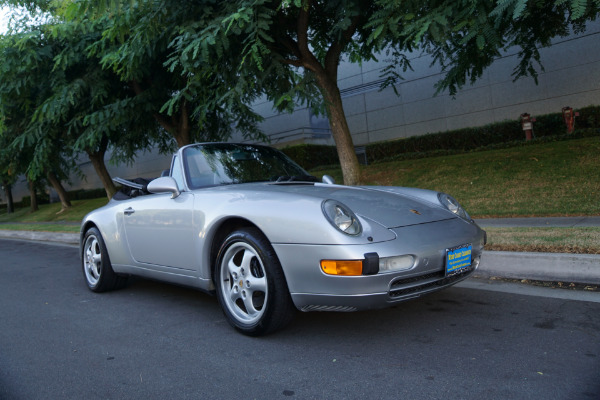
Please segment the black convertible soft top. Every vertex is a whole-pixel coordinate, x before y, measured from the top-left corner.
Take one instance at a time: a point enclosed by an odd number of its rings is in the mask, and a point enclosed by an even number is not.
[[[144,195],[151,194],[147,190],[147,186],[151,181],[153,179],[141,178],[135,178],[131,180],[127,180],[120,178],[114,178],[113,181],[122,185],[121,189],[114,194],[113,199],[116,200],[125,200]]]

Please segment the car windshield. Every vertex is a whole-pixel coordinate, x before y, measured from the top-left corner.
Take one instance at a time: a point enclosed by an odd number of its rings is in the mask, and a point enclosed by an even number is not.
[[[203,187],[230,184],[269,181],[305,181],[314,182],[318,180],[309,174],[285,155],[279,151],[266,146],[224,143],[216,143],[191,146],[184,149],[183,157],[186,179],[191,190]]]

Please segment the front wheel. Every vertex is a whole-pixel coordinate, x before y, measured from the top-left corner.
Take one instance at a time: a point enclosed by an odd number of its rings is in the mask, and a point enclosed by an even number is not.
[[[91,228],[86,231],[83,239],[82,256],[82,265],[84,277],[87,285],[89,289],[95,292],[102,292],[117,289],[125,285],[127,278],[118,275],[114,273],[103,238],[97,228]]]
[[[215,278],[219,302],[228,321],[232,326],[242,333],[253,336],[257,336],[272,332],[283,327],[291,320],[295,311],[279,261],[270,243],[258,229],[252,228],[245,228],[230,234],[225,240],[218,254]]]

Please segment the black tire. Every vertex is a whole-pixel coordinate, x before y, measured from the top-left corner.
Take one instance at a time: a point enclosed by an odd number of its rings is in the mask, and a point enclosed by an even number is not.
[[[270,243],[257,228],[243,228],[228,235],[221,246],[217,259],[214,278],[217,289],[217,297],[228,322],[238,331],[249,336],[258,336],[273,332],[284,327],[293,317],[296,310],[291,299],[283,271],[279,261]]]
[[[85,281],[89,289],[95,292],[102,292],[114,290],[123,287],[127,281],[127,277],[117,275],[113,270],[107,250],[101,234],[96,227],[92,227],[86,231],[84,236],[81,256],[83,273]]]

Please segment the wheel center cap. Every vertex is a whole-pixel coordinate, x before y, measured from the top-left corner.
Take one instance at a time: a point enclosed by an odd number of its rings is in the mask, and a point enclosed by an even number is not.
[[[239,286],[242,287],[243,287],[243,280],[240,280],[239,282]]]

